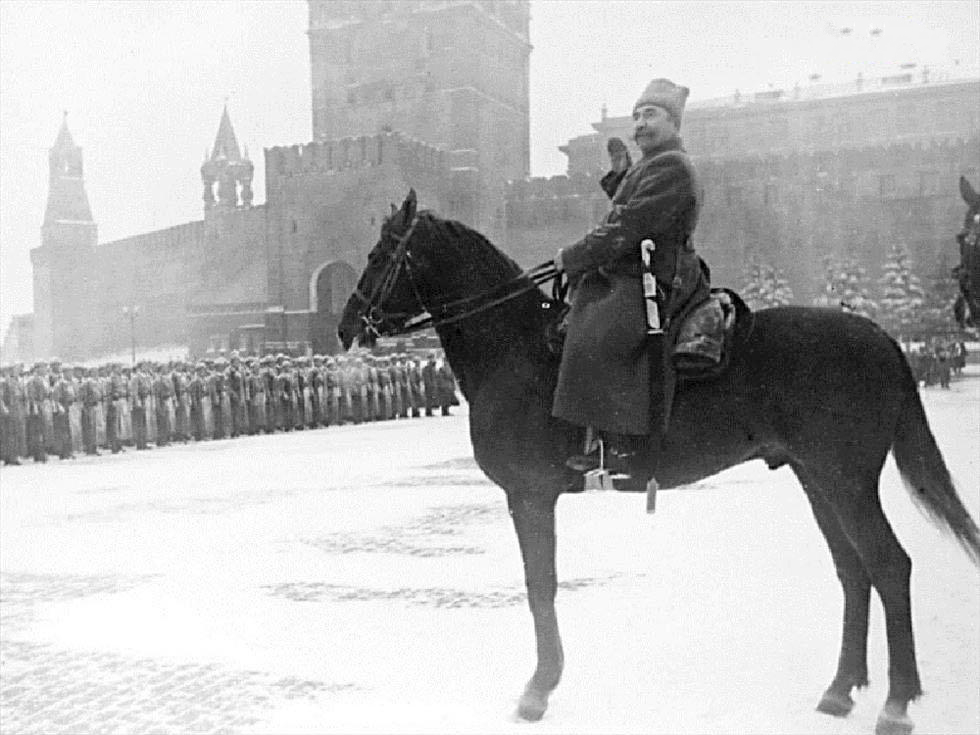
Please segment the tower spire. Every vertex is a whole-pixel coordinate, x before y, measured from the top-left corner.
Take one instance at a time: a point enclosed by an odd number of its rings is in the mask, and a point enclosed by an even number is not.
[[[49,151],[49,191],[44,220],[45,226],[57,222],[92,222],[92,216],[84,185],[82,158],[82,149],[75,144],[67,125],[67,111],[65,109],[61,126],[53,146]]]
[[[201,168],[201,173],[204,190],[203,198],[207,209],[215,205],[213,185],[218,184],[217,203],[228,206],[237,206],[239,202],[238,186],[241,185],[241,203],[250,207],[253,196],[251,186],[254,168],[247,155],[243,157],[229,116],[226,98],[214,144],[209,157],[206,150],[205,161]]]

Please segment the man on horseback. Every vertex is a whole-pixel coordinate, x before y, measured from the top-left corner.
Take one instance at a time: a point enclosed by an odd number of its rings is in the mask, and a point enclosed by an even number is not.
[[[602,187],[612,200],[612,208],[604,222],[575,244],[559,250],[555,266],[568,275],[574,294],[567,322],[567,334],[553,406],[553,416],[602,433],[606,466],[629,473],[630,459],[653,439],[659,439],[666,427],[667,406],[651,400],[651,387],[662,387],[670,359],[651,347],[642,281],[641,242],[654,242],[650,269],[656,280],[656,299],[663,325],[670,341],[670,318],[710,295],[709,273],[691,244],[702,202],[702,191],[678,133],[688,90],[665,79],[655,79],[648,85],[634,107],[634,138],[643,155],[634,165],[620,139],[609,140],[612,169],[602,180]],[[587,446],[585,454],[569,457],[568,466],[579,471],[594,469],[600,465],[600,449]]]

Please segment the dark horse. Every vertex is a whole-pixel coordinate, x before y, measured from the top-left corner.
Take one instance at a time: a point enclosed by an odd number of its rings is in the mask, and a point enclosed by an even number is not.
[[[956,319],[961,328],[970,327],[980,327],[980,196],[965,177],[961,176],[959,186],[961,195],[968,206],[962,229],[956,237],[960,247],[960,263],[953,271],[953,275],[958,281],[960,293],[954,306]]]
[[[923,410],[914,380],[898,345],[870,320],[830,309],[783,307],[757,312],[752,331],[739,346],[726,373],[715,380],[682,386],[676,395],[671,425],[656,477],[663,488],[684,486],[749,460],[762,459],[772,468],[788,464],[799,478],[830,551],[844,592],[843,638],[836,674],[817,708],[842,717],[852,708],[851,688],[868,684],[866,652],[871,588],[877,591],[885,610],[889,659],[889,692],[876,731],[891,734],[912,731],[906,705],[921,693],[913,640],[909,586],[911,563],[881,510],[878,479],[889,448],[913,498],[935,523],[953,535],[976,563],[980,563],[980,533],[958,497]],[[563,654],[554,607],[556,587],[555,501],[564,492],[581,489],[581,479],[570,475],[563,461],[581,445],[581,430],[550,416],[559,361],[547,338],[557,308],[509,258],[473,229],[417,209],[413,191],[400,209],[394,207],[343,315],[338,333],[346,349],[357,339],[406,331],[428,312],[470,407],[470,432],[476,461],[487,476],[504,490],[520,546],[537,644],[537,666],[519,701],[518,714],[527,720],[541,719],[563,670]]]

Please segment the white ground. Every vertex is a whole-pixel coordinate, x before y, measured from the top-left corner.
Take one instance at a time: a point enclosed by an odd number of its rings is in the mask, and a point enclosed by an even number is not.
[[[533,667],[534,644],[517,546],[502,494],[473,467],[464,415],[229,441],[3,469],[0,497],[0,571],[6,576],[3,677],[19,676],[19,699],[7,689],[5,732],[30,731],[30,681],[54,675],[23,654],[25,641],[56,652],[113,654],[116,668],[156,662],[212,664],[220,671],[261,673],[318,683],[311,697],[263,699],[249,725],[235,726],[217,710],[210,721],[233,732],[806,733],[870,733],[885,695],[887,666],[881,606],[874,600],[869,649],[872,682],[846,720],[818,714],[812,708],[835,671],[842,600],[828,552],[791,472],[745,464],[686,491],[662,492],[655,516],[645,515],[643,497],[606,494],[567,496],[559,502],[559,615],[566,655],[565,676],[542,723],[514,722],[513,705]],[[926,695],[909,709],[920,733],[980,733],[980,576],[958,547],[913,509],[890,459],[881,482],[884,507],[913,562],[913,608],[919,663]],[[928,388],[924,395],[932,426],[973,518],[980,518],[980,376],[975,373],[946,392]],[[113,678],[102,701],[133,718],[153,715],[154,698],[142,699]],[[72,595],[51,593],[44,580],[124,580]],[[96,665],[87,676],[110,676]],[[101,729],[128,731],[105,720]]]

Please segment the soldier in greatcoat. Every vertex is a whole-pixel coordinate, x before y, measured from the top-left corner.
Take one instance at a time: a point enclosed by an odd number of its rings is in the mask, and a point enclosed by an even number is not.
[[[435,353],[430,353],[427,362],[422,368],[422,380],[424,396],[425,415],[431,418],[433,409],[439,406],[439,389],[437,376],[438,370]]]
[[[606,454],[614,468],[619,456],[628,469],[629,460],[654,432],[658,437],[663,427],[651,427],[651,380],[664,381],[665,365],[651,365],[642,280],[641,242],[648,239],[655,243],[652,267],[660,296],[661,318],[667,320],[709,295],[708,271],[694,251],[691,238],[697,223],[703,195],[693,167],[682,146],[678,133],[688,89],[659,78],[648,85],[634,106],[634,137],[643,154],[641,160],[632,165],[624,145],[610,145],[613,168],[602,180],[603,189],[612,199],[612,209],[603,223],[578,242],[559,251],[555,265],[568,276],[573,288],[572,306],[567,319],[567,331],[552,413],[561,420],[600,431],[607,441]],[[594,452],[569,458],[569,466],[577,470],[591,469],[599,465],[599,449]]]
[[[340,414],[340,381],[336,358],[329,356],[324,360],[323,379],[323,398],[324,402],[323,421],[325,427],[341,423]]]
[[[249,372],[247,380],[249,425],[250,434],[254,435],[266,429],[266,410],[267,396],[266,381],[262,371],[262,366],[258,360],[250,360],[249,365]]]
[[[348,358],[345,372],[346,386],[349,393],[349,409],[350,421],[358,425],[364,418],[363,405],[366,401],[362,399],[366,396],[366,387],[363,382],[362,378],[361,359],[356,355],[352,355]]]
[[[388,419],[389,387],[387,383],[387,375],[386,360],[384,356],[377,356],[372,359],[371,364],[372,375],[373,379],[376,383],[376,397],[374,405],[376,420],[383,421]]]
[[[47,451],[44,433],[44,418],[45,406],[50,413],[50,388],[47,376],[47,363],[42,361],[35,364],[32,373],[25,386],[27,411],[26,412],[26,436],[27,452],[37,462],[47,462]]]
[[[245,415],[244,411],[245,405],[245,389],[244,384],[245,376],[238,351],[232,351],[229,364],[226,370],[226,386],[229,403],[230,425],[230,438],[235,438],[246,431]]]
[[[155,402],[155,413],[157,433],[157,447],[168,446],[171,438],[171,425],[170,420],[173,395],[173,383],[166,366],[160,366],[154,378],[153,385],[153,394]]]
[[[311,405],[310,428],[316,428],[327,424],[324,419],[323,400],[323,355],[315,354],[312,361],[312,365],[309,370],[308,378],[310,390],[310,401]]]
[[[100,448],[108,446],[106,421],[108,394],[108,385],[109,379],[107,367],[103,365],[96,368],[96,380],[98,384],[99,402],[96,407],[95,414],[96,446]]]
[[[120,439],[122,444],[126,446],[131,446],[134,444],[132,422],[130,388],[132,377],[132,369],[129,367],[122,367],[120,371],[119,388],[119,393],[120,399],[118,403],[118,407],[120,419]]]
[[[443,360],[438,368],[436,377],[437,383],[437,390],[439,397],[439,407],[443,416],[449,416],[451,407],[458,404],[459,402],[456,396],[456,384],[455,377],[447,361]]]
[[[409,381],[411,398],[411,414],[413,418],[417,418],[421,416],[421,411],[425,405],[425,392],[421,366],[419,360],[415,358],[411,358],[406,363],[406,369]]]
[[[83,448],[86,455],[99,456],[98,445],[98,425],[99,419],[98,415],[102,402],[102,389],[97,368],[91,368],[86,371],[86,375],[81,387],[82,419]]]
[[[225,359],[219,357],[214,362],[209,373],[209,392],[212,422],[212,439],[218,440],[226,438],[226,413],[224,406],[226,402],[225,379],[224,371],[225,365]]]
[[[52,390],[52,399],[54,418],[55,445],[57,453],[60,459],[73,459],[72,440],[70,418],[70,411],[76,399],[75,387],[70,375],[70,367],[65,365],[51,375],[55,380]]]
[[[187,391],[189,379],[187,362],[177,362],[170,374],[174,396],[174,412],[175,420],[173,430],[173,439],[186,443],[190,438],[190,401]]]
[[[190,425],[190,430],[194,440],[199,442],[207,438],[204,410],[204,402],[208,400],[206,364],[202,363],[197,363],[195,371],[187,383],[187,395],[189,403]]]
[[[120,453],[122,449],[121,432],[122,425],[121,418],[121,406],[124,400],[123,378],[118,364],[112,364],[110,371],[106,400],[106,431],[108,447],[113,454]]]
[[[293,417],[295,430],[304,430],[307,424],[308,390],[306,378],[306,367],[307,357],[299,356],[291,365],[291,380],[294,397],[293,401],[294,409]]]
[[[21,465],[20,459],[21,453],[18,441],[18,434],[20,430],[18,424],[22,419],[22,411],[16,413],[14,407],[15,395],[18,391],[20,379],[16,367],[11,366],[0,369],[0,460],[6,465]]]
[[[147,371],[147,364],[140,362],[137,366],[130,383],[129,389],[130,395],[133,436],[134,442],[137,450],[149,450],[148,439],[148,419],[147,410],[152,391],[152,381]]]
[[[288,432],[292,430],[294,423],[293,415],[294,399],[291,375],[291,362],[284,357],[280,361],[277,357],[275,391],[277,411],[277,427],[281,430]]]
[[[278,424],[277,420],[278,404],[276,388],[277,384],[275,364],[275,358],[271,355],[265,355],[260,361],[262,368],[261,372],[266,388],[265,394],[266,416],[265,432],[269,434],[273,433],[277,430]]]
[[[85,368],[75,365],[70,370],[69,376],[75,395],[75,399],[69,409],[68,418],[71,438],[72,455],[81,454],[84,450],[82,438],[82,420],[83,412],[81,398],[81,389],[85,379]]]

